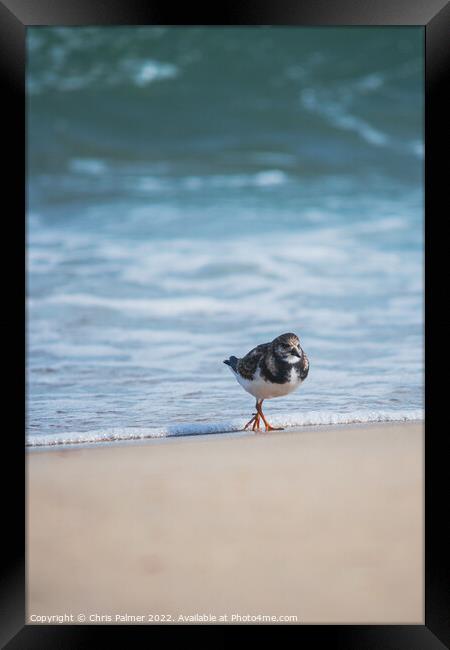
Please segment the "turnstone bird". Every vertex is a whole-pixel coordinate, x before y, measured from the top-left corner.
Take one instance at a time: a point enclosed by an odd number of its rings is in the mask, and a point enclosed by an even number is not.
[[[281,429],[271,426],[267,421],[262,411],[262,404],[265,399],[271,399],[289,394],[299,386],[307,376],[309,371],[309,362],[307,357],[300,346],[299,338],[294,333],[287,333],[279,336],[269,343],[258,345],[242,358],[232,356],[223,362],[230,367],[237,380],[245,390],[256,398],[256,412],[250,421],[245,425],[244,430],[253,424],[252,431],[260,430],[260,418],[264,421],[266,431]]]

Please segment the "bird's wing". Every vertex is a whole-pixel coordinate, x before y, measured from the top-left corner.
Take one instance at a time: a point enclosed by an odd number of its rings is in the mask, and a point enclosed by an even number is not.
[[[303,355],[302,360],[300,364],[300,368],[299,375],[301,380],[303,381],[307,377],[309,370],[309,360],[305,353],[303,351]]]
[[[241,376],[247,379],[252,379],[257,367],[260,360],[266,353],[270,346],[270,342],[265,344],[261,344],[254,348],[246,355],[238,361],[237,368],[238,371]]]

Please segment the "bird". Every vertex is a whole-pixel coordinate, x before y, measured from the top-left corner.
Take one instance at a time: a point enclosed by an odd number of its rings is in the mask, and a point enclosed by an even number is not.
[[[299,337],[293,333],[286,333],[277,337],[270,342],[261,344],[255,347],[242,358],[231,356],[223,361],[231,370],[239,383],[245,390],[256,398],[256,412],[244,427],[244,431],[252,424],[252,431],[260,431],[260,418],[264,422],[265,431],[282,430],[282,427],[274,427],[269,424],[262,411],[262,404],[264,400],[280,397],[288,394],[297,389],[306,378],[309,371],[309,359],[301,347]]]

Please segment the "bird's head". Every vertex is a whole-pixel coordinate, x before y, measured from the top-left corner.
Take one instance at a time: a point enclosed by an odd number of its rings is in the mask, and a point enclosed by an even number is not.
[[[303,357],[303,353],[298,336],[292,333],[287,333],[279,336],[272,341],[273,350],[275,355],[279,358],[291,364],[298,363]]]

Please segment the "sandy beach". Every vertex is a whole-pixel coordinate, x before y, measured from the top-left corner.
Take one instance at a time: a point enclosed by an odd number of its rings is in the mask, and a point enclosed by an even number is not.
[[[193,622],[388,623],[424,623],[423,574],[423,424],[414,422],[293,429],[269,434],[196,437],[27,452],[27,622],[48,622],[48,616],[65,616],[64,622],[117,623],[185,622],[190,615]],[[271,621],[249,617],[276,616]]]

